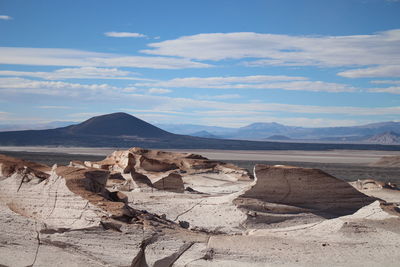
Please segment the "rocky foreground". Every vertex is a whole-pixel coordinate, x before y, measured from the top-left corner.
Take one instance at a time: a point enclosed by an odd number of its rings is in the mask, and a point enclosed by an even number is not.
[[[397,266],[400,261],[400,191],[395,185],[371,180],[360,180],[349,184],[319,170],[279,165],[272,166],[256,165],[253,174],[234,165],[210,160],[195,154],[166,152],[134,148],[124,151],[116,151],[100,162],[85,162],[73,161],[67,166],[48,166],[0,155],[0,266],[284,266]]]

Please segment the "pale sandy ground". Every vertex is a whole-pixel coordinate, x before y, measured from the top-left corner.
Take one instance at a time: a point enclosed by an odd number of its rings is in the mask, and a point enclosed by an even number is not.
[[[167,151],[180,152],[187,152],[199,154],[213,160],[240,160],[263,161],[280,161],[330,163],[364,164],[367,164],[375,162],[384,156],[391,156],[400,155],[400,151],[349,150],[312,151],[300,151],[282,150],[284,151],[268,150],[257,151],[251,150],[201,150],[197,149],[177,150],[170,149]],[[5,146],[0,146],[0,150],[7,151],[45,152],[76,154],[93,155],[108,155],[118,149],[114,148],[96,148],[74,147],[55,147],[33,146],[27,147]]]

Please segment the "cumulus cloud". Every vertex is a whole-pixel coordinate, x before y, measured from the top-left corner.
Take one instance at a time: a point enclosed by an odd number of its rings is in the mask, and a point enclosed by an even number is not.
[[[140,33],[130,32],[107,32],[103,34],[109,37],[113,37],[122,38],[126,37],[135,38],[143,38],[148,37],[145,35]]]
[[[258,75],[254,76],[243,76],[221,77],[199,77],[177,78],[165,81],[138,83],[134,86],[160,87],[189,88],[203,88],[226,89],[277,89],[288,90],[308,91],[341,92],[349,92],[357,90],[353,87],[345,84],[323,82],[321,81],[310,81],[303,77],[289,76],[279,75],[275,76],[271,75]]]
[[[13,18],[11,16],[5,15],[0,15],[0,20],[10,20]]]
[[[137,80],[149,80],[147,79],[135,77],[138,74],[133,72],[120,70],[116,68],[108,68],[86,67],[82,67],[80,68],[64,68],[49,72],[38,72],[16,71],[0,71],[0,76],[7,76],[28,77],[43,78],[41,79],[52,80],[77,79],[114,79]]]
[[[346,66],[350,67],[359,66],[376,66],[376,67],[359,70],[351,70],[338,74],[345,77],[381,77],[394,75],[398,76],[400,63],[400,29],[396,29],[367,35],[329,36],[298,36],[278,34],[263,34],[251,32],[221,33],[198,34],[149,44],[149,49],[140,50],[144,53],[161,56],[174,56],[194,60],[206,60],[217,61],[230,59],[245,60],[244,64],[248,66],[308,66],[333,67]],[[253,57],[257,60],[247,60]]]
[[[192,61],[188,59],[177,58],[142,56],[129,56],[107,53],[101,53],[70,49],[40,48],[0,47],[0,64],[23,65],[52,66],[89,67],[133,67],[142,68],[165,69],[199,68],[211,67],[211,65],[203,63]]]

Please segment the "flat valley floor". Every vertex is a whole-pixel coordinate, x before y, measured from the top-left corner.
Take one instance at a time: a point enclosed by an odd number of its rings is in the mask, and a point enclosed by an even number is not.
[[[372,166],[373,163],[385,156],[393,156],[400,155],[400,151],[349,150],[314,151],[270,150],[263,150],[259,151],[249,150],[194,150],[167,150],[174,152],[188,152],[201,155],[211,160],[215,160],[233,163],[239,166],[248,169],[251,173],[255,164],[280,165],[287,165],[310,168],[315,168],[320,169],[338,178],[348,181],[355,181],[359,179],[371,179],[400,184],[400,167],[380,167]],[[75,147],[30,147],[0,146],[0,154],[3,154],[49,165],[57,164],[60,165],[68,165],[70,161],[74,160],[87,161],[97,161],[103,159],[118,148],[97,148]]]

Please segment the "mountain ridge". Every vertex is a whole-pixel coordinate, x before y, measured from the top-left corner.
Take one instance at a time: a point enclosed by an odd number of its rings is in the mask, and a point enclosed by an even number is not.
[[[286,142],[259,141],[226,139],[221,139],[198,137],[170,133],[155,126],[126,113],[113,113],[95,117],[78,124],[54,129],[0,132],[0,146],[59,146],[82,147],[132,147],[136,146],[140,147],[166,149],[214,149],[237,150],[317,150],[340,149],[359,149],[382,150],[400,150],[400,146],[381,145],[369,144],[351,144],[325,143],[298,142],[294,141]]]
[[[281,135],[286,136],[292,139],[309,140],[346,140],[350,138],[350,140],[363,140],[368,137],[390,131],[400,133],[400,122],[389,121],[387,122],[372,123],[363,125],[351,126],[321,127],[309,127],[291,126],[280,124],[275,122],[267,123],[263,123],[259,122],[250,124],[239,128],[224,128],[221,127],[214,131],[212,127],[215,126],[206,126],[196,125],[196,131],[185,131],[185,125],[180,124],[178,130],[174,131],[174,133],[181,134],[190,134],[195,132],[206,131],[221,138],[248,140],[265,140],[266,137],[274,135]],[[174,127],[170,125],[163,129],[171,129]],[[193,125],[188,126],[192,129]],[[164,128],[162,124],[160,128]]]
[[[396,134],[398,133],[391,131],[380,134],[376,135],[375,135],[370,138],[369,137],[366,141],[375,143],[384,144],[400,144],[400,134]]]

